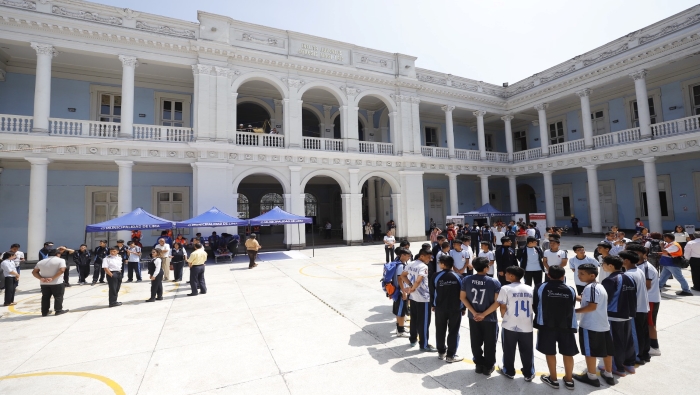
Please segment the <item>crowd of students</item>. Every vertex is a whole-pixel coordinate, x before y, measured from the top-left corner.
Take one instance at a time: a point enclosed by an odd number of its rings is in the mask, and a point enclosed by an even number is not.
[[[596,247],[596,258],[589,257],[582,245],[573,246],[574,255],[569,259],[568,252],[560,249],[561,232],[547,228],[547,250],[540,248],[540,240],[533,235],[526,238],[524,245],[515,249],[512,234],[500,237],[498,245],[492,245],[488,227],[482,227],[477,244],[469,234],[450,231],[450,225],[446,236],[438,234],[413,257],[408,242],[402,241],[395,251],[396,259],[386,264],[384,281],[386,293],[393,301],[393,313],[396,317],[396,336],[408,338],[411,347],[417,346],[425,351],[438,353],[438,358],[449,363],[463,360],[457,353],[461,320],[465,314],[469,322],[471,349],[477,373],[489,375],[495,371],[497,339],[499,335],[498,314],[502,317],[500,336],[504,360],[499,372],[511,380],[515,375],[515,351],[519,351],[525,382],[534,379],[534,348],[545,355],[549,372],[539,378],[552,388],[559,388],[556,369],[557,354],[562,355],[565,371],[563,382],[565,388],[574,389],[574,380],[597,387],[601,385],[597,372],[608,386],[616,384],[613,375],[621,377],[636,373],[635,366],[650,363],[651,357],[661,355],[656,326],[661,297],[660,291],[671,274],[683,285],[679,296],[693,295],[687,289],[678,266],[683,265],[683,249],[676,241],[673,233],[664,234],[659,252],[654,249],[652,236],[640,235],[632,240],[627,239],[615,229]],[[684,256],[693,263],[700,263],[700,233],[698,241],[688,243]],[[580,353],[585,355],[587,370],[580,374],[573,374],[573,356]],[[429,344],[430,323],[435,320],[436,346]],[[574,277],[576,288],[566,285],[567,266]],[[410,331],[404,327],[406,316],[410,316]],[[538,328],[535,348],[533,328]]]

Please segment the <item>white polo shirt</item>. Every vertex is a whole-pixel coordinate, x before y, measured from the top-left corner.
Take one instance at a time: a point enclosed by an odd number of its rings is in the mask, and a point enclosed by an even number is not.
[[[120,256],[118,255],[115,256],[109,255],[103,259],[102,264],[102,268],[107,269],[111,272],[121,272],[122,268],[122,260]]]
[[[65,260],[55,256],[53,256],[42,260],[37,263],[35,267],[37,269],[39,269],[39,273],[40,277],[45,278],[49,278],[55,276],[61,268],[66,268],[66,264]],[[63,283],[63,276],[59,276],[52,281],[48,283],[40,283],[40,285],[55,285]],[[121,259],[119,258],[120,266],[121,264]]]
[[[157,244],[155,248],[158,250],[162,251],[161,252],[162,257],[166,257],[166,258],[171,256],[171,250],[169,244],[165,243],[164,245]]]

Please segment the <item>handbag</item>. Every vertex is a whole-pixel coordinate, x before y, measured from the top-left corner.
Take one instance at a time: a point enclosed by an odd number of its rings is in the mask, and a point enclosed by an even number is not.
[[[679,256],[681,257],[674,257],[672,261],[674,266],[681,268],[688,268],[689,266],[689,261],[683,256]]]

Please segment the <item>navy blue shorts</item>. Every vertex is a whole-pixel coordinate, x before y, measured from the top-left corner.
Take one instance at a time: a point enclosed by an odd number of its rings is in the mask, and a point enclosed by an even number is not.
[[[576,343],[575,334],[576,333],[550,330],[542,328],[538,330],[536,349],[546,355],[557,355],[557,344],[558,346],[559,354],[566,356],[573,356],[579,354],[579,351]]]
[[[399,300],[394,301],[393,304],[393,314],[396,316],[401,317],[405,317],[407,313],[408,303],[410,301],[399,298]]]
[[[582,354],[588,357],[597,357],[604,358],[613,355],[614,349],[613,340],[610,331],[602,332],[593,331],[583,328],[579,328],[579,341]]]

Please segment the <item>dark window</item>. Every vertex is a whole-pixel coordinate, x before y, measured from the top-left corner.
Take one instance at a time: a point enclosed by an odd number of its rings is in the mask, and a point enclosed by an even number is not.
[[[666,192],[664,191],[659,191],[659,197],[661,212],[662,217],[665,217],[669,215],[668,208]],[[647,217],[648,215],[647,196],[646,192],[642,192],[642,211],[643,216]]]
[[[566,196],[562,197],[563,208],[563,212],[565,217],[570,217],[571,215],[571,211],[570,198],[569,196]]]
[[[437,135],[437,128],[427,127],[425,129],[425,145],[427,146],[431,146],[436,147],[440,144],[438,144]]]
[[[335,118],[334,123],[334,138],[336,139],[340,139],[342,138],[341,133],[341,116],[339,115]]]
[[[246,130],[249,124],[253,128],[260,128],[264,125],[266,134],[270,132],[270,128],[269,123],[265,123],[265,121],[270,119],[270,115],[264,107],[254,103],[242,103],[237,105],[237,129],[242,130]]]

